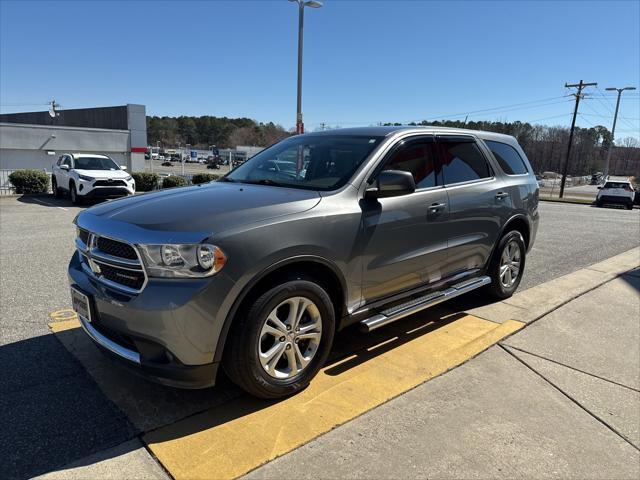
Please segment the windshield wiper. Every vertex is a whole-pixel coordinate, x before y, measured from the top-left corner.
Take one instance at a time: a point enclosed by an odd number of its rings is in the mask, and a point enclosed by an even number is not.
[[[253,184],[263,185],[274,186],[286,186],[282,184],[269,179],[260,179],[258,180],[243,180],[242,183]]]
[[[218,179],[217,180],[217,181],[222,182],[228,182],[232,183],[236,182],[236,181],[230,178],[226,177],[222,177]]]

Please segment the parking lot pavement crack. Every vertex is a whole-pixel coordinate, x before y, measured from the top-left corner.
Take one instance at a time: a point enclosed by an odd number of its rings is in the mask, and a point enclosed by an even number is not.
[[[504,344],[500,341],[500,346],[504,348],[516,350],[536,357],[541,359],[555,364],[592,377],[605,382],[610,383],[615,385],[635,392],[640,393],[640,389],[637,389],[629,386],[594,374],[577,368],[541,355],[531,352],[521,348],[510,345]]]
[[[614,433],[636,450],[640,451],[639,447],[635,445],[632,441],[620,432],[609,423],[594,414],[586,408],[572,396],[549,379],[544,375],[535,369],[509,349],[514,347],[508,348],[498,342],[498,346],[531,371],[557,390],[568,399],[591,417],[598,422]]]

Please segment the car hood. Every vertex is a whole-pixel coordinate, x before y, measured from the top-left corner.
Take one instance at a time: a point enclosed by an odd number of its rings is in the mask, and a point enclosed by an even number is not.
[[[123,179],[128,178],[130,174],[125,171],[121,170],[95,170],[75,169],[74,171],[80,175],[89,176],[98,179],[106,178],[119,179]]]
[[[119,225],[123,233],[129,233],[136,237],[143,233],[152,231],[161,234],[160,237],[186,240],[228,230],[240,226],[309,210],[319,203],[321,196],[315,191],[268,186],[231,183],[215,182],[196,186],[170,189],[107,202],[93,207],[80,214],[77,220],[79,226],[107,235],[120,236],[116,233],[104,230]]]

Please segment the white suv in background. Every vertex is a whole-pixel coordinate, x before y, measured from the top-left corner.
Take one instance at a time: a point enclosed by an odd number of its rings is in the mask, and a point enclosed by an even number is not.
[[[596,204],[599,208],[606,204],[622,205],[631,210],[633,207],[635,192],[632,183],[627,180],[607,180],[602,187],[598,187],[599,191],[596,198]]]
[[[125,171],[127,167],[118,165],[109,156],[96,154],[63,154],[52,167],[52,190],[56,198],[60,198],[64,193],[68,193],[73,203],[78,205],[83,199],[92,198],[115,198],[135,194],[135,180]]]

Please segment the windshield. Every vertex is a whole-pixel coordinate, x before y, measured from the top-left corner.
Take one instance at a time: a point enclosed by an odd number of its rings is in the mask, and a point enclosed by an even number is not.
[[[348,182],[357,169],[379,143],[383,137],[337,135],[308,135],[291,137],[259,153],[221,179],[221,181],[231,181],[327,191],[339,188]]]
[[[75,164],[74,168],[84,170],[120,170],[121,168],[111,159],[107,157],[80,157],[75,159]]]

